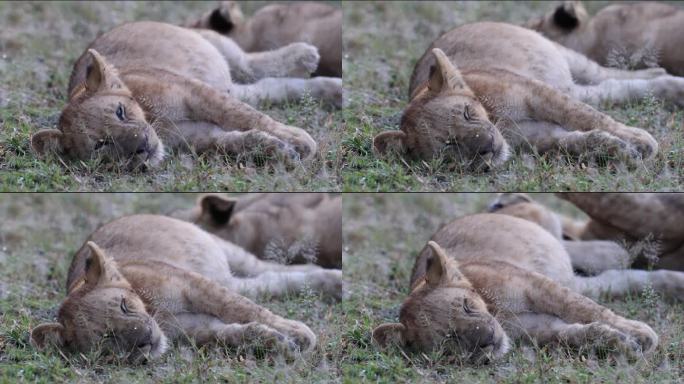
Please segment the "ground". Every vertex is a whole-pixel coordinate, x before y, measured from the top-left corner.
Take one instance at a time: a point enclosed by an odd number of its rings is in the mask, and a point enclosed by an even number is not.
[[[281,301],[258,300],[276,314],[305,322],[318,335],[318,348],[312,355],[290,364],[275,356],[256,358],[250,353],[207,346],[199,350],[177,344],[158,361],[140,366],[132,366],[121,363],[105,363],[90,356],[76,355],[61,356],[55,351],[38,352],[28,342],[30,329],[43,322],[55,321],[58,307],[65,294],[66,276],[72,255],[78,250],[90,233],[100,225],[114,218],[133,213],[165,213],[193,206],[196,196],[189,194],[0,194],[0,217],[7,218],[0,223],[0,383],[19,382],[171,382],[175,383],[196,382],[323,382],[340,381],[336,362],[341,360],[340,336],[343,332],[343,317],[340,305],[327,304],[311,293]]]
[[[135,20],[152,20],[180,24],[193,17],[198,17],[217,3],[211,2],[2,2],[0,8],[0,79],[0,190],[13,191],[246,191],[338,191],[338,147],[342,115],[340,111],[326,112],[313,100],[297,105],[259,108],[279,121],[304,128],[319,144],[319,157],[287,171],[282,165],[256,166],[251,162],[243,163],[216,155],[191,156],[178,154],[169,156],[160,169],[132,174],[123,170],[109,168],[95,163],[62,163],[55,159],[38,160],[30,150],[29,139],[31,134],[43,128],[55,128],[61,111],[67,100],[67,85],[73,64],[93,39],[116,25]],[[247,16],[268,2],[252,2],[242,5]]]
[[[402,110],[407,105],[409,81],[414,65],[435,38],[454,27],[470,22],[489,20],[521,24],[533,17],[550,11],[556,3],[539,1],[402,2],[352,2],[344,5],[343,60],[344,85],[347,96],[347,107],[344,112],[345,126],[340,157],[343,190],[348,191],[557,191],[572,190],[648,191],[681,190],[684,182],[684,131],[682,110],[669,110],[652,97],[625,107],[605,106],[599,108],[619,121],[647,129],[660,144],[660,151],[656,158],[645,162],[632,171],[620,165],[600,167],[551,155],[544,156],[517,153],[502,167],[485,175],[459,170],[451,170],[441,161],[406,161],[395,157],[379,158],[372,153],[372,138],[382,131],[398,129]],[[610,2],[605,1],[585,2],[591,15]]]
[[[644,383],[665,382],[670,383],[681,382],[684,375],[684,320],[681,315],[684,307],[681,303],[669,304],[650,291],[622,300],[604,300],[600,302],[623,316],[649,323],[660,337],[659,347],[651,358],[630,363],[623,358],[615,355],[599,358],[593,352],[585,351],[579,354],[559,347],[535,348],[518,344],[500,361],[479,367],[460,362],[456,359],[434,353],[413,353],[392,349],[382,352],[371,344],[371,330],[381,323],[398,321],[400,305],[409,293],[410,272],[416,257],[428,240],[441,226],[462,215],[483,211],[494,198],[495,194],[346,194],[343,201],[344,276],[348,286],[343,303],[346,319],[341,345],[344,349],[340,369],[347,381],[391,383],[399,382],[528,383],[585,383],[592,382],[615,383],[627,382]],[[535,199],[576,218],[581,218],[582,214],[569,204],[550,195],[535,195]]]

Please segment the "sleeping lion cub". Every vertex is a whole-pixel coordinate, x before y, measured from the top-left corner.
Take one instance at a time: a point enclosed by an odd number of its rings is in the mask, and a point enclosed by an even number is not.
[[[670,297],[684,301],[684,273],[667,271],[606,270],[595,276],[583,277],[574,275],[570,257],[556,237],[535,223],[516,217],[500,214],[484,213],[462,217],[442,227],[431,239],[418,256],[414,265],[410,282],[411,292],[401,307],[398,323],[381,324],[373,332],[373,340],[382,346],[394,343],[424,351],[440,348],[453,353],[468,353],[472,357],[500,357],[508,351],[511,339],[522,339],[542,344],[559,343],[574,347],[605,346],[623,351],[630,355],[653,352],[658,344],[658,336],[647,324],[621,316],[593,301],[604,293],[619,296],[640,291],[648,285]]]
[[[679,6],[654,1],[642,2],[633,2],[609,5],[590,17],[581,1],[566,1],[544,16],[530,20],[525,26],[540,32],[550,39],[585,55],[603,65],[622,64],[637,68],[657,65],[667,70],[671,74],[684,77],[684,51],[682,47],[684,40],[684,10]]]
[[[262,101],[281,102],[299,99],[307,94],[336,105],[341,105],[341,79],[320,77],[313,79],[294,78],[308,75],[316,69],[319,58],[316,48],[304,43],[294,43],[274,51],[245,54],[233,41],[210,30],[195,30],[157,22],[135,22],[122,25],[98,37],[75,63],[69,85],[69,100],[60,117],[58,129],[41,130],[31,137],[32,148],[40,154],[52,149],[71,158],[86,159],[100,155],[106,159],[124,160],[132,167],[145,163],[156,167],[164,157],[165,149],[191,150],[196,152],[219,151],[237,155],[259,153],[281,157],[288,161],[312,157],[316,151],[316,143],[304,130],[280,123],[253,108]],[[256,81],[252,84],[236,84],[234,80]]]
[[[305,324],[279,316],[250,300],[264,294],[278,297],[298,292],[303,289],[312,289],[335,299],[341,299],[341,271],[325,270],[317,266],[287,266],[261,261],[241,248],[206,232],[189,223],[163,216],[135,215],[121,218],[104,225],[94,232],[73,258],[67,278],[67,296],[59,310],[57,323],[41,324],[31,331],[31,343],[42,348],[49,342],[67,350],[83,352],[96,348],[118,354],[127,354],[132,361],[161,356],[165,351],[170,339],[189,339],[197,344],[218,343],[234,346],[252,343],[273,347],[288,356],[300,349],[304,352],[312,350],[316,343],[316,336]]]
[[[231,38],[243,49],[248,52],[269,50],[281,47],[294,42],[307,42],[317,47],[321,58],[318,68],[312,75],[342,77],[342,8],[328,4],[310,1],[269,4],[259,9],[248,20],[244,17],[238,1],[222,1],[216,8],[208,12],[198,19],[187,23],[188,27],[210,29]]]
[[[403,114],[399,131],[383,132],[374,138],[374,149],[381,153],[391,150],[425,160],[443,154],[448,158],[475,167],[501,165],[509,156],[511,147],[531,148],[539,152],[560,151],[571,156],[612,157],[632,162],[636,159],[654,157],[659,146],[650,134],[643,129],[628,126],[593,108],[603,101],[621,103],[640,98],[650,93],[680,105],[684,105],[684,79],[666,75],[662,69],[625,71],[601,67],[580,54],[547,39],[536,32],[514,25],[490,22],[477,22],[455,28],[435,40],[415,66],[409,87],[410,101]]]

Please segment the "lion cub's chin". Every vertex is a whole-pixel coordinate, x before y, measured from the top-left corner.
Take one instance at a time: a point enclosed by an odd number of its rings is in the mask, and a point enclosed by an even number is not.
[[[504,332],[503,336],[500,341],[496,343],[492,352],[492,355],[494,359],[498,359],[504,356],[510,349],[510,339]]]
[[[161,163],[163,160],[165,156],[165,149],[162,142],[160,141],[159,141],[154,151],[145,162],[149,167],[154,168],[158,167]]]
[[[149,354],[150,359],[155,359],[163,355],[168,349],[168,340],[164,334],[160,332],[160,336],[158,341],[152,344],[152,347]]]

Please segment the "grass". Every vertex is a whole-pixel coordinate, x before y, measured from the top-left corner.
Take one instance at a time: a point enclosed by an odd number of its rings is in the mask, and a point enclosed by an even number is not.
[[[335,382],[339,374],[336,362],[341,359],[340,336],[343,331],[343,317],[341,306],[325,304],[313,293],[278,301],[265,299],[258,301],[278,315],[305,322],[318,336],[318,349],[310,355],[289,365],[276,356],[257,357],[247,351],[210,347],[198,348],[176,344],[160,360],[134,367],[123,363],[105,363],[88,354],[60,356],[56,351],[39,352],[29,345],[29,331],[39,323],[55,321],[59,304],[64,297],[67,271],[72,256],[94,229],[113,218],[132,213],[166,213],[193,206],[196,196],[189,194],[141,194],[0,194],[0,216],[13,219],[0,222],[0,383],[21,382],[167,382],[171,383],[220,382],[238,383],[247,382]]]
[[[0,2],[0,79],[0,190],[9,191],[214,191],[219,190],[242,191],[339,191],[338,161],[338,144],[341,140],[342,111],[326,112],[311,100],[298,105],[259,108],[276,120],[306,129],[319,144],[319,156],[290,170],[279,164],[256,166],[252,161],[236,162],[233,158],[212,154],[202,156],[171,154],[161,167],[152,171],[132,173],[91,162],[62,163],[56,158],[38,159],[30,150],[29,137],[40,129],[56,127],[59,115],[67,100],[67,85],[73,64],[95,37],[117,25],[134,20],[153,20],[179,24],[210,9],[216,3],[122,1],[118,2]],[[252,2],[241,5],[245,14],[249,15],[268,2]]]
[[[344,275],[350,286],[343,304],[346,320],[342,341],[344,351],[340,367],[346,382],[370,382],[387,383],[402,382],[421,383],[425,382],[502,383],[614,383],[619,382],[652,383],[656,382],[681,383],[684,377],[684,320],[681,315],[684,306],[680,303],[668,304],[651,291],[623,300],[601,300],[602,304],[629,318],[646,322],[653,327],[660,338],[659,346],[651,358],[629,363],[619,356],[598,357],[591,351],[572,352],[558,347],[537,348],[518,344],[500,361],[485,366],[473,366],[436,353],[409,353],[397,349],[381,352],[370,343],[372,329],[381,323],[398,321],[400,305],[408,294],[410,273],[415,258],[430,237],[439,227],[462,215],[481,211],[494,199],[494,194],[351,194],[345,196],[343,203]],[[534,195],[535,199],[556,210],[578,218],[583,216],[568,203],[549,195]]]
[[[485,20],[500,21],[521,24],[533,16],[542,15],[552,9],[554,3],[525,1],[465,1],[461,2],[354,2],[353,6],[344,7],[343,68],[347,107],[344,111],[345,129],[340,150],[341,176],[344,191],[565,191],[652,191],[681,190],[684,184],[684,135],[682,110],[667,110],[653,97],[622,107],[605,105],[599,108],[621,122],[646,129],[660,143],[660,150],[655,159],[644,162],[633,170],[622,166],[597,167],[579,160],[568,160],[560,156],[517,153],[503,166],[491,172],[482,174],[450,169],[440,159],[430,162],[406,161],[395,156],[379,158],[372,153],[372,138],[382,131],[398,129],[402,111],[407,104],[409,81],[414,65],[433,40],[448,30],[465,23]],[[585,2],[589,12],[594,13],[609,1]]]

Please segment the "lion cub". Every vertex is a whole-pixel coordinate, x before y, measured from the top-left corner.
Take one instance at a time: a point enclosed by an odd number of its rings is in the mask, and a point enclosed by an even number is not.
[[[51,341],[61,348],[83,352],[99,347],[114,353],[127,353],[132,361],[160,356],[165,352],[169,340],[187,338],[198,344],[217,343],[238,346],[248,343],[262,343],[289,355],[298,350],[311,351],[316,343],[316,336],[305,324],[279,316],[250,300],[264,294],[279,297],[306,289],[313,289],[336,299],[341,299],[341,271],[325,270],[316,266],[287,266],[261,261],[241,248],[204,231],[193,224],[163,216],[147,215],[134,215],[121,218],[104,225],[94,232],[73,258],[67,278],[67,296],[59,310],[57,323],[41,324],[31,331],[31,342],[41,348]]]
[[[593,301],[604,291],[617,296],[632,292],[638,292],[648,285],[670,297],[684,300],[684,273],[668,271],[609,270],[592,277],[577,276],[573,273],[570,257],[557,238],[537,224],[520,218],[501,214],[484,213],[462,217],[442,227],[421,251],[414,265],[410,282],[411,292],[402,305],[398,323],[383,324],[374,329],[372,339],[381,346],[395,343],[425,351],[441,348],[447,352],[468,353],[475,358],[487,356],[497,358],[508,352],[511,339],[528,340],[539,344],[560,343],[573,347],[604,346],[616,348],[629,354],[652,353],[658,344],[658,336],[647,324],[621,316]]]
[[[684,51],[682,47],[684,40],[684,9],[677,6],[652,1],[609,5],[590,18],[581,1],[565,1],[553,11],[542,17],[531,20],[524,26],[540,32],[550,39],[585,55],[599,63],[606,65],[622,64],[637,68],[660,66],[673,75],[684,76]]]
[[[251,253],[262,259],[276,259],[292,263],[302,263],[311,262],[327,268],[342,268],[342,197],[320,193],[260,193],[237,198],[219,194],[210,194],[200,197],[192,210],[180,212],[176,216],[198,225],[209,232],[242,247]]]
[[[31,137],[32,148],[40,155],[51,149],[69,157],[87,159],[99,155],[106,159],[121,159],[134,167],[144,163],[154,167],[161,162],[167,149],[191,150],[196,152],[219,151],[237,155],[259,153],[281,157],[288,161],[310,158],[316,153],[316,143],[304,130],[280,123],[251,107],[264,101],[281,102],[300,99],[306,94],[341,106],[341,80],[336,78],[277,78],[307,76],[316,69],[319,58],[316,47],[298,42],[270,52],[245,53],[231,40],[210,30],[196,30],[155,22],[135,22],[122,25],[98,37],[75,64],[69,84],[69,102],[61,114],[58,129],[41,130]],[[236,84],[232,77],[254,82],[250,84]]]
[[[244,50],[250,52],[270,50],[281,47],[294,42],[307,42],[317,47],[321,57],[318,67],[312,75],[342,77],[342,8],[326,4],[308,1],[283,4],[272,4],[262,7],[246,21],[237,1],[222,1],[218,7],[207,13],[200,18],[187,24],[188,27],[210,29],[231,38]]]
[[[626,71],[601,67],[582,55],[549,40],[534,31],[514,25],[490,22],[477,22],[452,29],[434,41],[415,66],[409,87],[410,101],[403,114],[399,131],[383,132],[374,138],[374,149],[381,154],[391,150],[417,158],[428,159],[441,155],[473,167],[501,165],[509,156],[511,147],[530,148],[539,152],[560,151],[571,156],[612,157],[632,162],[640,158],[649,159],[657,153],[658,145],[651,135],[643,129],[630,127],[593,108],[603,101],[621,103],[642,97],[650,93],[680,105],[684,104],[684,79],[666,75],[662,69]]]
[[[640,241],[650,240],[651,245],[641,250],[634,262],[634,266],[640,268],[650,267],[684,271],[684,195],[680,193],[598,193],[594,194],[564,193],[557,196],[570,202],[586,213],[591,218],[584,223],[577,237],[583,240],[609,240],[622,241],[631,246]]]

